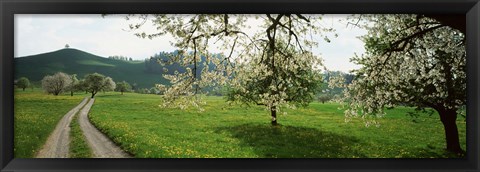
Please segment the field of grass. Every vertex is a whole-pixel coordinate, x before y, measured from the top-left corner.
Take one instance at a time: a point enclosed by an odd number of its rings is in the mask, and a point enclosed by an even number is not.
[[[24,91],[17,89],[14,94],[14,158],[32,158],[43,145],[50,134],[54,129],[59,121],[67,112],[80,103],[84,95],[83,93],[73,95],[73,97],[68,94],[60,95],[58,96],[48,95],[44,93],[39,89],[27,89]]]
[[[287,158],[291,157],[298,158],[400,158],[426,158],[453,157],[444,151],[445,143],[443,127],[437,114],[430,115],[422,115],[415,119],[406,115],[412,108],[399,107],[388,111],[386,116],[381,121],[381,127],[365,127],[364,122],[359,119],[346,123],[343,113],[338,104],[330,103],[323,104],[315,102],[308,107],[288,111],[288,115],[280,115],[278,119],[281,126],[271,127],[269,113],[259,106],[248,108],[239,105],[231,106],[220,97],[208,97],[204,113],[193,110],[184,111],[179,109],[161,108],[161,97],[157,95],[145,95],[130,93],[107,93],[97,96],[89,115],[92,122],[124,149],[136,157],[143,158],[208,158],[212,157],[231,158],[265,158],[276,157]],[[460,117],[457,123],[459,129],[462,148],[466,149],[466,128],[464,119]]]

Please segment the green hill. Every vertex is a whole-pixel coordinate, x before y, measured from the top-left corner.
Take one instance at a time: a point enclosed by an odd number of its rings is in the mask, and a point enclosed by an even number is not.
[[[64,72],[70,74],[77,74],[78,78],[82,78],[87,74],[96,72],[110,77],[116,82],[125,80],[131,84],[136,83],[139,88],[148,88],[152,87],[156,84],[164,84],[169,83],[160,75],[162,74],[146,72],[144,62],[134,61],[125,61],[106,58],[102,57],[79,50],[70,48],[66,48],[57,51],[35,55],[16,58],[14,59],[15,71],[15,79],[22,77],[27,77],[32,81],[39,81],[46,75],[51,75],[57,72]]]

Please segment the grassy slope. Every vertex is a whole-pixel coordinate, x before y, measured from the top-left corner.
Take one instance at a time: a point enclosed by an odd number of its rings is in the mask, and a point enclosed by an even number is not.
[[[432,116],[422,115],[413,123],[412,118],[405,115],[409,108],[398,108],[389,111],[386,117],[381,122],[381,127],[365,127],[363,121],[356,120],[345,124],[343,113],[337,104],[326,104],[312,103],[308,108],[288,111],[288,115],[279,116],[280,127],[271,127],[269,122],[270,118],[267,112],[261,107],[246,108],[239,106],[228,106],[221,97],[209,97],[205,112],[199,113],[194,110],[184,111],[173,109],[165,109],[158,106],[161,102],[160,97],[155,95],[144,95],[128,93],[122,96],[118,93],[108,93],[98,96],[91,110],[90,118],[99,128],[125,149],[137,157],[339,157],[343,158],[364,157],[385,157],[389,158],[404,157],[414,157],[423,158],[448,156],[443,150],[445,142],[443,128],[436,114]],[[460,118],[458,122],[461,142],[465,150],[465,122]]]
[[[29,158],[33,157],[45,142],[48,137],[53,130],[58,122],[67,112],[80,103],[83,97],[83,94],[77,94],[72,97],[68,94],[56,96],[44,94],[42,91],[35,89],[36,90],[26,89],[25,91],[15,90],[14,99],[14,158]]]
[[[59,71],[71,74],[77,74],[78,78],[82,78],[87,74],[95,72],[100,73],[113,78],[116,82],[125,80],[131,84],[137,83],[139,87],[146,88],[154,87],[154,84],[161,83],[166,83],[166,80],[159,74],[155,74],[145,73],[144,62],[130,62],[105,58],[75,49],[69,49],[63,49],[53,52],[30,56],[15,58],[15,78],[26,77],[33,81],[39,81],[46,75],[51,75]]]

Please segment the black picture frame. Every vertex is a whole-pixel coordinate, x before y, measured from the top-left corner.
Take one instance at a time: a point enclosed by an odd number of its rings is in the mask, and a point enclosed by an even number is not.
[[[1,113],[0,132],[0,171],[131,171],[286,171],[479,171],[479,135],[480,131],[478,113],[480,81],[479,77],[480,37],[480,0],[242,0],[142,0],[138,1],[132,0],[85,0],[81,1],[75,0],[65,1],[51,0],[0,0],[0,40],[1,71],[2,83],[0,93],[1,98],[0,109]],[[13,98],[14,14],[108,14],[110,13],[179,13],[283,13],[310,13],[329,14],[338,13],[351,14],[374,13],[413,13],[466,15],[467,58],[467,119],[467,154],[465,158],[455,159],[22,159],[13,157]]]

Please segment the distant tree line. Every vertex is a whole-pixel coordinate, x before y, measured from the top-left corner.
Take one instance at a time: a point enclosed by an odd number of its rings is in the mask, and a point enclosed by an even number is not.
[[[69,92],[72,97],[75,92],[84,91],[85,94],[90,93],[92,99],[99,91],[117,91],[122,93],[132,91],[131,86],[128,82],[124,81],[115,83],[112,78],[98,73],[93,73],[85,75],[83,79],[78,79],[76,74],[67,74],[62,72],[58,72],[53,75],[48,75],[44,77],[41,81],[41,86],[44,91],[49,94],[52,94],[56,96],[62,93]],[[28,78],[22,77],[17,80],[15,84],[18,87],[23,89],[29,86]]]
[[[91,93],[93,98],[99,91],[115,91],[119,92],[123,95],[124,92],[133,92],[141,94],[150,94],[163,95],[165,91],[160,88],[154,86],[150,88],[141,88],[135,83],[131,84],[125,81],[118,82],[114,82],[112,78],[101,74],[95,73],[85,75],[83,79],[78,79],[76,74],[68,74],[61,72],[59,72],[53,75],[46,75],[41,81],[41,88],[48,94],[58,95],[65,92],[69,92],[72,97],[75,92],[83,91],[86,93]],[[329,82],[331,78],[342,76],[345,80],[345,84],[349,84],[352,82],[354,75],[338,71],[327,71],[322,74],[325,82],[320,88],[315,98],[320,102],[325,103],[342,95],[343,88],[329,88],[328,84],[324,84]],[[14,81],[14,85],[18,88],[25,90],[27,88],[32,88],[36,86],[26,77],[22,77]],[[207,95],[212,96],[225,96],[230,88],[224,87],[219,88],[206,88]],[[157,54],[157,57],[161,57],[164,52]]]
[[[123,56],[113,55],[115,56],[110,56],[107,58],[117,60],[129,61],[133,61],[134,60],[130,57]]]
[[[28,78],[24,77],[23,77],[19,78],[19,79],[15,81],[14,85],[19,88],[22,88],[23,90],[23,91],[30,86],[32,86]]]

